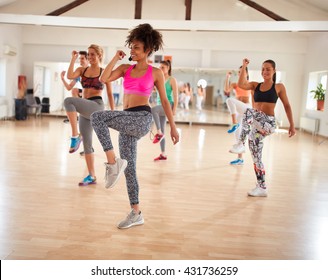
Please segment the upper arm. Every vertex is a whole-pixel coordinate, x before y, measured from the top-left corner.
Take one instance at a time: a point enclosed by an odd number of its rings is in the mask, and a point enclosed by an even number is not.
[[[250,90],[254,91],[256,87],[258,84],[258,82],[245,82],[247,83],[239,84],[238,82],[238,86],[243,89],[246,90]]]
[[[276,85],[277,89],[277,94],[280,99],[282,102],[284,106],[288,106],[289,105],[289,101],[287,96],[286,89],[284,85],[280,83]]]
[[[172,89],[174,94],[177,94],[178,90],[178,85],[177,80],[173,77],[171,77],[170,86],[171,84]]]
[[[75,69],[71,76],[69,76],[69,71],[67,71],[67,78],[73,80],[81,76],[82,76],[82,74],[85,68],[81,67],[79,67]]]
[[[121,65],[120,65],[112,71],[110,75],[106,81],[107,82],[111,82],[117,80],[119,78],[124,77],[124,75],[126,71],[129,67],[131,65],[127,64],[123,64]]]
[[[161,99],[165,97],[166,95],[164,84],[164,75],[162,71],[160,69],[153,67],[153,72],[154,84],[156,87],[158,92]]]

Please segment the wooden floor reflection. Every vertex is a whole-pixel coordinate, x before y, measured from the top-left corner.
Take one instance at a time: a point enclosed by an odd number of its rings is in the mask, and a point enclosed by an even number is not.
[[[148,135],[139,141],[138,152],[138,166],[141,206],[145,220],[145,225],[125,230],[118,230],[115,225],[128,214],[129,208],[124,178],[111,190],[104,189],[103,176],[104,172],[103,163],[105,159],[98,141],[94,135],[95,162],[99,184],[92,187],[78,187],[77,183],[87,173],[83,157],[68,153],[70,126],[62,122],[62,118],[48,117],[37,118],[31,117],[26,121],[0,121],[0,179],[1,183],[0,194],[0,259],[249,259],[328,259],[328,170],[327,165],[328,141],[319,145],[322,138],[300,132],[290,140],[283,129],[265,140],[264,157],[269,194],[268,198],[251,198],[246,196],[247,191],[254,187],[255,177],[249,152],[245,156],[245,165],[236,167],[227,164],[235,157],[227,152],[235,137],[226,133],[227,126],[178,124],[182,142],[174,146],[167,140],[168,161],[153,163],[153,158],[159,155],[159,146],[152,143]],[[113,131],[112,136],[117,148],[117,133]]]

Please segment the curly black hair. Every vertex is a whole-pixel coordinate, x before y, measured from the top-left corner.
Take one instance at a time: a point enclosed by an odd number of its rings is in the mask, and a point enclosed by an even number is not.
[[[154,52],[158,51],[159,49],[163,49],[163,43],[162,34],[158,31],[154,29],[153,29],[151,25],[147,23],[143,24],[141,24],[136,27],[130,31],[128,36],[125,42],[125,45],[130,47],[133,41],[136,40],[142,42],[144,45],[144,51],[149,50],[150,50],[149,54],[147,55],[149,56]]]

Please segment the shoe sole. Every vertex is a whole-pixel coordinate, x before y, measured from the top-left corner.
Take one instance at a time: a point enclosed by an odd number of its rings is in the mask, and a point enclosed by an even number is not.
[[[230,153],[239,154],[245,153],[245,150],[241,151],[239,151],[229,150]]]
[[[248,194],[247,192],[248,196],[253,197],[267,197],[267,194],[259,195],[253,195],[249,193]]]
[[[230,130],[227,131],[228,135],[229,134],[233,133],[238,130],[240,126],[237,127],[237,128]]]
[[[96,184],[96,182],[88,183],[81,183],[81,182],[77,185],[80,186],[85,186],[92,185]]]
[[[163,158],[159,159],[154,159],[154,162],[160,161],[164,161],[168,159],[167,158],[163,159]]]
[[[144,219],[141,220],[141,221],[133,223],[125,227],[119,227],[119,224],[117,227],[120,229],[127,229],[135,226],[139,226],[144,224]]]
[[[127,161],[125,160],[124,159],[123,164],[119,173],[118,174],[117,178],[116,179],[112,184],[113,185],[109,186],[105,185],[105,188],[110,189],[108,188],[113,188],[114,186],[117,182],[121,176],[122,174],[125,170],[127,166]]]
[[[69,153],[73,153],[77,151],[79,148],[83,140],[81,138],[81,142],[80,140],[79,143],[75,149],[71,151],[70,149],[69,152]]]

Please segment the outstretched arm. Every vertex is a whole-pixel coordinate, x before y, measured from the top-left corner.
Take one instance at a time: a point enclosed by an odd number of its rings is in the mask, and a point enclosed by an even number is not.
[[[285,86],[282,84],[278,84],[279,88],[279,90],[278,95],[283,104],[290,126],[289,129],[289,137],[295,136],[296,132],[294,125],[292,110],[287,96]]]
[[[177,114],[176,113],[176,111],[178,103],[178,85],[177,80],[173,77],[171,77],[170,81],[173,93],[173,99],[174,97],[173,103],[174,101],[173,106],[173,115]]]

